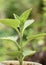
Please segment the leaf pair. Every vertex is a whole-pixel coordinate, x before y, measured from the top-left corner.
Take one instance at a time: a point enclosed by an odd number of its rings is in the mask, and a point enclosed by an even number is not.
[[[23,24],[24,24],[23,28],[24,26],[23,30],[27,27],[32,23],[34,23],[32,21],[34,20],[30,20],[26,21],[31,11],[31,9],[30,9],[26,11],[19,17],[18,15],[14,14],[15,19],[2,19],[1,18],[0,23],[2,23],[15,29],[19,26]]]
[[[28,17],[32,9],[30,9],[26,11],[19,17],[18,15],[14,14],[14,17],[18,19],[20,22],[20,26],[19,27],[21,28],[22,36],[24,31],[24,30],[35,21],[33,19],[29,20],[27,20]]]
[[[28,50],[30,49],[26,50],[24,48],[23,54],[23,58],[21,59],[23,59],[27,56],[32,55],[36,53],[36,51]],[[13,52],[8,52],[7,55],[16,57],[16,58],[20,56],[21,55],[21,51],[11,51]]]

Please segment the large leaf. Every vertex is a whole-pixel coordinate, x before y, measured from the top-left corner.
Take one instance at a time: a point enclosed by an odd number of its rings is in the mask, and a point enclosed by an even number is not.
[[[22,23],[24,23],[27,19],[32,9],[28,9],[30,10],[26,10],[20,17],[21,24]]]
[[[17,28],[19,25],[20,21],[17,19],[0,19],[0,23],[2,23],[13,28]]]
[[[29,49],[28,50],[24,50],[23,55],[25,57],[31,55],[31,56],[37,52],[35,51],[33,51]]]

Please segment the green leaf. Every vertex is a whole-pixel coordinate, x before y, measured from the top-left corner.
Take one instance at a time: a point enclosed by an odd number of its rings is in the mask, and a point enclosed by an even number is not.
[[[41,33],[34,35],[29,35],[27,38],[27,40],[23,45],[24,48],[27,44],[29,44],[30,41],[34,39],[38,39],[40,37],[46,36],[46,33]]]
[[[27,39],[33,40],[34,39],[38,39],[40,37],[46,36],[46,33],[39,33],[41,34],[32,35],[27,37]]]
[[[18,38],[18,36],[11,36],[9,37],[0,37],[0,39],[4,39],[7,40],[8,39],[14,41],[15,43]]]
[[[0,23],[2,23],[15,29],[16,28],[19,26],[20,21],[17,19],[0,19]]]
[[[16,45],[16,44],[9,40],[2,40],[3,42],[3,48],[6,48],[4,49],[2,50],[4,51],[6,49],[6,51],[15,50],[16,51],[18,49]],[[2,49],[2,48],[1,47],[1,49]],[[9,49],[11,50],[8,50]]]
[[[27,19],[32,9],[33,8],[30,9],[25,11],[20,17],[21,24],[22,23],[24,23]]]
[[[29,49],[25,50],[24,49],[23,55],[24,57],[35,54],[36,52],[37,51],[33,51]]]
[[[8,56],[6,55],[2,55],[4,56],[0,56],[0,61],[3,61],[8,59]]]
[[[14,15],[13,13],[15,20],[16,18],[19,19],[19,16],[18,15],[14,13]]]
[[[21,48],[20,47],[15,39],[17,38],[15,37],[0,37],[1,40],[9,40],[16,44],[17,48]]]
[[[0,56],[6,55],[7,51],[6,48],[2,47],[4,48],[0,48]]]
[[[21,55],[21,51],[11,51],[13,52],[8,52],[7,54],[8,56],[19,57]]]
[[[27,20],[24,24],[23,31],[23,33],[25,29],[34,22],[33,18],[32,20]]]

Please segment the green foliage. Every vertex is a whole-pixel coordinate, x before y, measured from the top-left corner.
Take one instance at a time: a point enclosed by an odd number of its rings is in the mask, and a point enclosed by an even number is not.
[[[23,59],[27,56],[32,55],[36,53],[36,51],[33,51],[29,49],[24,50],[26,49],[24,49],[23,55]]]
[[[19,17],[18,15],[14,14],[15,19],[8,19],[0,20],[0,23],[2,23],[11,27],[15,29],[18,33],[18,37],[20,38],[19,42],[13,38],[16,38],[14,37],[6,37],[8,38],[4,37],[0,37],[0,39],[9,40],[13,41],[13,43],[15,43],[17,50],[15,52],[15,49],[12,53],[12,51],[7,53],[9,56],[13,56],[17,57],[17,58],[19,61],[20,65],[22,65],[22,62],[25,57],[29,55],[33,55],[36,51],[34,51],[30,49],[27,50],[27,47],[25,51],[25,48],[24,50],[25,46],[26,45],[24,45],[24,48],[23,48],[23,44],[24,44],[23,41],[24,32],[26,28],[30,26],[34,21],[33,19],[31,20],[27,20],[28,17],[30,13],[31,9],[30,9],[26,11]],[[30,36],[29,34],[29,38],[28,36],[27,41],[25,41],[26,43],[26,44],[27,46],[28,41],[32,41],[30,40],[35,39],[35,37],[39,38],[37,37],[46,35],[46,33],[42,33],[44,34],[39,34]],[[19,29],[18,30],[18,28],[19,28]],[[29,32],[30,32],[30,31],[29,30]]]
[[[31,9],[30,9],[26,11],[20,16],[20,21],[23,23],[26,21],[30,13]]]
[[[36,39],[40,37],[42,37],[46,35],[46,33],[41,33],[34,35],[26,37],[31,40],[33,39]]]
[[[19,25],[19,20],[17,19],[3,19],[1,20],[0,21],[0,22],[4,24],[13,28],[17,28]]]

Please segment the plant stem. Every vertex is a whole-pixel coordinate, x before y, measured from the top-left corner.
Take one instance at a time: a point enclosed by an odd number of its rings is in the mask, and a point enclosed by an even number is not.
[[[21,47],[20,49],[21,53],[19,59],[19,65],[22,65],[23,63],[23,52],[22,43],[22,39],[23,35],[22,37],[22,31],[20,31],[20,47]]]
[[[19,65],[22,65],[22,61],[19,61]]]
[[[22,65],[23,64],[22,55],[20,55],[19,61],[19,65]]]

